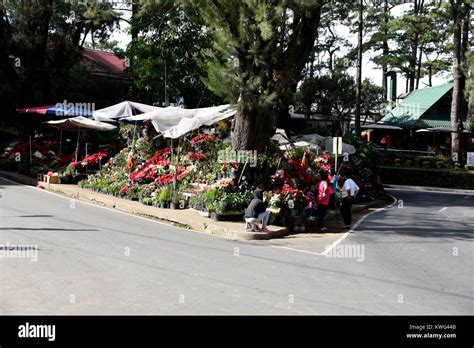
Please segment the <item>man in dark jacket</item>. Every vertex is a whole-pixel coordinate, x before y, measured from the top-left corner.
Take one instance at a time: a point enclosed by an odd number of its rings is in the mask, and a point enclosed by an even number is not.
[[[267,203],[263,201],[263,191],[260,189],[256,189],[254,192],[254,197],[247,208],[245,212],[245,220],[247,223],[247,230],[255,231],[270,232],[266,227],[269,219],[270,213],[267,209]],[[262,223],[262,227],[260,230],[256,224],[259,221],[263,222]]]

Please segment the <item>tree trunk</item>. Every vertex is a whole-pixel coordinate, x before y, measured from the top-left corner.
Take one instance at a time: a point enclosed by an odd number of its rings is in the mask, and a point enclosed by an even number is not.
[[[416,71],[417,63],[417,57],[419,41],[419,34],[416,30],[412,43],[412,49],[409,66],[409,72],[410,70],[409,79],[409,92],[413,91],[415,88]],[[423,5],[423,0],[415,0],[414,5],[414,15],[417,16],[419,15],[422,9]]]
[[[387,101],[388,88],[387,87],[387,79],[386,74],[388,71],[387,58],[389,54],[389,48],[387,40],[388,34],[387,26],[388,24],[388,16],[389,12],[388,7],[388,0],[384,0],[384,34],[382,44],[382,53],[383,57],[382,68],[382,72],[383,80],[382,78],[383,98],[383,102]]]
[[[232,136],[232,144],[235,149],[254,150],[260,152],[264,151],[273,130],[273,119],[270,110],[263,109],[258,107],[258,100],[253,96],[247,93],[241,95],[241,99],[239,105],[237,114],[234,120],[234,124]]]
[[[462,79],[461,62],[461,18],[460,14],[461,6],[461,0],[451,0],[453,19],[453,79],[454,77],[453,88],[451,110],[450,116],[452,132],[451,135],[451,152],[453,160],[457,161],[461,160],[459,132],[459,119],[462,100],[461,79]]]
[[[357,63],[356,91],[355,121],[355,132],[357,137],[360,137],[361,131],[361,105],[362,83],[362,54],[363,46],[362,48],[363,32],[363,0],[360,0],[359,5],[359,11],[358,34],[358,43],[357,52],[358,56]]]
[[[431,87],[432,87],[432,67],[431,63],[428,67],[428,86]]]
[[[419,83],[421,76],[422,55],[423,51],[423,49],[422,45],[419,49],[419,55],[417,65],[416,82],[416,89],[419,89]]]

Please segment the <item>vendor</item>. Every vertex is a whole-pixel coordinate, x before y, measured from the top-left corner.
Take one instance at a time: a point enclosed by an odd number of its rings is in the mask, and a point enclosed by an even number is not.
[[[258,188],[254,192],[254,197],[247,208],[245,212],[245,220],[247,224],[247,230],[253,232],[257,231],[266,232],[270,232],[266,227],[270,216],[270,212],[266,210],[268,205],[263,199],[263,191]],[[258,228],[256,223],[262,221],[262,229]]]

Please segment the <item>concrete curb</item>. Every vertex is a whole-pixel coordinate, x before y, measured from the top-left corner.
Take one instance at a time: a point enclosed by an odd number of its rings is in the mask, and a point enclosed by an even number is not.
[[[383,188],[390,189],[404,190],[419,191],[435,192],[446,193],[452,193],[467,194],[474,195],[474,190],[463,189],[441,188],[440,187],[418,186],[398,185],[386,184]]]
[[[193,230],[234,240],[256,240],[277,238],[287,233],[285,229],[280,229],[269,233],[255,232],[249,232],[238,230],[238,228],[245,228],[244,223],[216,222],[208,218],[202,217],[197,213],[187,210],[183,210],[163,209],[151,206],[147,206],[137,201],[132,201],[92,191],[88,189],[82,189],[74,185],[70,188],[63,185],[49,184],[45,184],[45,189],[49,191],[53,192],[79,200],[89,202],[128,213],[159,220],[168,223],[180,225],[186,225]]]
[[[151,206],[148,206],[136,201],[132,201],[82,188],[76,185],[47,184],[17,173],[0,171],[0,176],[12,181],[31,186],[35,186],[40,183],[47,191],[77,200],[93,204],[127,213],[158,220],[164,223],[175,225],[182,227],[185,225],[192,230],[229,239],[246,241],[251,240],[266,240],[276,238],[280,238],[288,234],[287,229],[279,226],[268,226],[272,231],[268,233],[262,232],[248,232],[244,230],[245,226],[244,222],[233,222],[215,221],[209,218],[204,217],[188,209],[183,210],[163,209]]]

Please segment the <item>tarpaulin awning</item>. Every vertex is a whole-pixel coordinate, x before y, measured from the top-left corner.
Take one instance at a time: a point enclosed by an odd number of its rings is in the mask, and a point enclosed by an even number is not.
[[[16,109],[17,112],[23,114],[27,113],[46,114],[48,109],[54,107],[54,105],[49,105],[45,106],[42,106],[30,107],[18,109]]]
[[[116,128],[116,126],[112,125],[102,122],[96,121],[80,116],[77,117],[59,120],[56,120],[45,122],[51,126],[59,128],[66,130],[76,131],[89,129],[91,130],[104,131],[108,131],[112,130]]]
[[[142,114],[150,112],[155,110],[162,109],[158,107],[150,105],[129,101],[125,101],[102,109],[94,111],[93,114],[94,119],[101,121],[115,121],[119,119]]]
[[[277,128],[274,135],[272,136],[271,140],[277,141],[280,144],[286,144],[291,142],[290,137],[287,135],[285,130]]]
[[[320,146],[322,150],[325,150],[332,153],[333,151],[333,137],[327,136],[329,137],[324,137],[318,134],[307,134],[298,137],[298,140],[303,140],[316,145]],[[354,146],[343,142],[342,147],[342,153],[347,153],[351,155],[357,152]]]
[[[228,105],[222,105],[221,106],[193,109],[184,109],[180,108],[176,110],[167,110],[165,109],[153,111],[149,116],[152,123],[157,132],[162,133],[164,137],[176,139],[190,131],[197,129],[202,126],[209,126],[219,121],[235,115],[236,111],[235,107]]]
[[[170,106],[165,108],[161,107],[156,107],[156,109],[150,112],[148,112],[132,116],[124,117],[125,118],[120,118],[119,121],[124,122],[141,122],[149,120],[156,116],[157,114],[162,115],[168,114],[166,113],[172,114],[176,113],[176,111],[180,110],[184,110],[180,107],[174,107]]]

